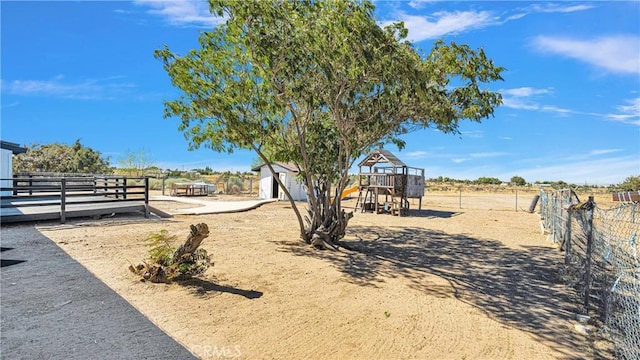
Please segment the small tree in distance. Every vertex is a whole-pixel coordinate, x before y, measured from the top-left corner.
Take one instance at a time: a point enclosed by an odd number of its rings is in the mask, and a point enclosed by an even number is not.
[[[126,172],[128,176],[132,176],[139,177],[143,176],[145,170],[150,167],[154,166],[153,161],[150,159],[149,152],[142,150],[135,151],[127,150],[118,160],[120,167]]]
[[[522,186],[526,185],[526,182],[524,178],[516,175],[511,178],[510,182],[514,185],[518,186]]]
[[[503,182],[500,179],[492,177],[481,177],[474,181],[476,184],[485,185],[499,185]]]
[[[636,191],[640,190],[640,176],[630,176],[626,178],[625,179],[625,180],[616,187],[621,191]]]
[[[492,115],[495,107],[501,104],[501,94],[487,90],[485,83],[501,80],[502,67],[495,66],[482,49],[475,51],[467,46],[437,41],[430,53],[423,57],[406,39],[408,31],[401,22],[380,29],[373,15],[374,6],[368,1],[209,1],[213,13],[228,20],[211,31],[200,33],[200,47],[180,57],[166,48],[156,51],[155,56],[163,62],[174,86],[184,93],[178,100],[165,102],[165,116],[181,118],[179,129],[185,133],[191,148],[205,146],[217,151],[231,152],[236,148],[254,149],[260,160],[274,173],[273,162],[291,162],[298,166],[300,179],[307,187],[307,212],[304,217],[278,177],[274,178],[288,198],[296,215],[302,240],[317,247],[336,246],[343,235],[351,214],[344,211],[338,196],[346,187],[349,177],[348,171],[358,157],[386,143],[394,143],[401,148],[405,145],[399,136],[414,130],[432,127],[446,133],[456,133],[461,119],[479,121]]]

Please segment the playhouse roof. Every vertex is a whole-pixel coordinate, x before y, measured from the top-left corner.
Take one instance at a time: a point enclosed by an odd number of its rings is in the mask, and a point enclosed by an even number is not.
[[[393,166],[400,167],[404,167],[408,166],[393,154],[387,150],[383,149],[377,149],[367,156],[364,160],[359,163],[359,166],[372,166],[378,163],[387,163]]]

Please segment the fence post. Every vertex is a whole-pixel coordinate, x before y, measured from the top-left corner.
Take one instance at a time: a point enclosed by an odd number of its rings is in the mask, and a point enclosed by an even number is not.
[[[127,177],[124,177],[123,180],[123,199],[125,199],[126,201],[127,195],[127,186],[128,180],[127,182]],[[147,191],[148,185],[148,177],[145,177],[145,191]]]
[[[515,193],[515,210],[517,213],[518,209],[518,191],[516,188]]]
[[[33,182],[32,181],[33,175],[29,175],[29,195],[33,195],[33,191],[32,190],[33,186]]]
[[[565,249],[564,248],[565,254],[565,265],[569,265],[571,253],[572,251],[572,237],[571,233],[572,233],[571,229],[572,225],[572,213],[569,211],[567,211],[567,218],[566,218],[564,239]]]
[[[61,222],[63,225],[66,221],[66,180],[65,178],[61,178],[61,195],[60,201],[61,210],[60,212]]]
[[[594,202],[594,196],[589,196],[588,202],[583,206],[586,211],[586,236],[587,242],[585,272],[585,288],[584,292],[585,300],[584,299],[585,314],[588,314],[589,309],[590,293],[591,274],[591,270],[593,242],[593,224]]]
[[[149,177],[145,175],[144,182],[144,192],[145,212],[145,218],[149,218],[150,214],[149,205]]]

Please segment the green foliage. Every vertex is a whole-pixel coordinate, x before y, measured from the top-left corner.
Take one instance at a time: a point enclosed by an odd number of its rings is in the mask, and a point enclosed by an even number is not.
[[[211,264],[210,258],[205,249],[199,248],[193,253],[183,258],[178,263],[173,263],[173,257],[176,250],[174,243],[176,239],[176,235],[170,235],[167,230],[163,229],[159,232],[150,234],[145,240],[145,244],[149,247],[149,257],[148,262],[143,267],[139,267],[138,270],[143,268],[148,269],[154,268],[156,265],[161,266],[166,277],[167,282],[180,278],[186,278],[196,276],[205,272]]]
[[[503,182],[502,181],[496,178],[490,177],[481,177],[474,181],[474,183],[482,185],[499,185]]]
[[[149,178],[149,189],[152,190],[161,190],[162,188],[162,180],[160,179]]]
[[[213,175],[214,173],[214,171],[208,166],[207,166],[203,169],[197,168],[195,169],[191,169],[191,172],[196,172],[202,175]]]
[[[121,169],[129,176],[141,177],[147,169],[157,169],[153,162],[150,158],[149,152],[144,150],[139,150],[135,152],[128,149],[118,160]]]
[[[158,264],[162,266],[169,266],[175,249],[173,244],[176,239],[176,235],[169,235],[168,230],[163,229],[159,232],[150,234],[145,240],[146,245],[150,248],[149,251],[150,262]]]
[[[517,186],[522,186],[526,185],[526,182],[524,178],[516,175],[517,176],[513,176],[510,181],[511,183]]]
[[[200,248],[195,251],[189,258],[179,263],[177,270],[177,277],[191,277],[203,274],[210,266],[210,257],[205,249]]]
[[[494,110],[502,101],[501,95],[488,89],[486,84],[501,79],[502,67],[495,66],[482,49],[472,50],[469,46],[437,41],[429,54],[424,57],[406,40],[407,30],[401,22],[381,28],[373,17],[374,5],[368,1],[211,1],[210,7],[213,13],[223,16],[228,20],[211,31],[202,32],[199,39],[200,47],[182,56],[172,53],[167,46],[155,52],[176,87],[184,93],[177,100],[165,102],[165,117],[178,117],[181,121],[179,128],[185,135],[191,149],[203,146],[218,151],[232,152],[238,148],[254,149],[263,163],[292,162],[298,166],[300,179],[307,185],[310,214],[309,225],[305,226],[296,205],[292,206],[297,215],[302,237],[309,242],[314,231],[324,224],[345,221],[338,200],[332,204],[327,200],[344,189],[348,180],[348,171],[357,158],[375,148],[391,142],[403,148],[402,134],[431,126],[447,133],[457,133],[460,119],[479,121],[492,115]]]
[[[618,185],[617,186],[618,191],[636,191],[640,190],[640,176],[628,176],[623,182]]]
[[[13,159],[13,173],[28,172],[78,173],[106,174],[111,172],[109,161],[109,157],[103,157],[101,153],[90,148],[82,145],[79,139],[72,145],[68,145],[57,143],[42,145],[35,144],[27,147],[26,153],[16,155]]]

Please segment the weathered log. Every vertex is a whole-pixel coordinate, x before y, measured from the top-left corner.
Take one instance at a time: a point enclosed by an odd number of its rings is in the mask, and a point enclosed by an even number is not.
[[[196,225],[191,225],[191,231],[186,240],[184,244],[179,247],[174,253],[172,260],[172,264],[177,264],[181,262],[183,258],[189,258],[198,248],[203,240],[209,236],[209,231],[208,227],[205,223],[201,223]]]

